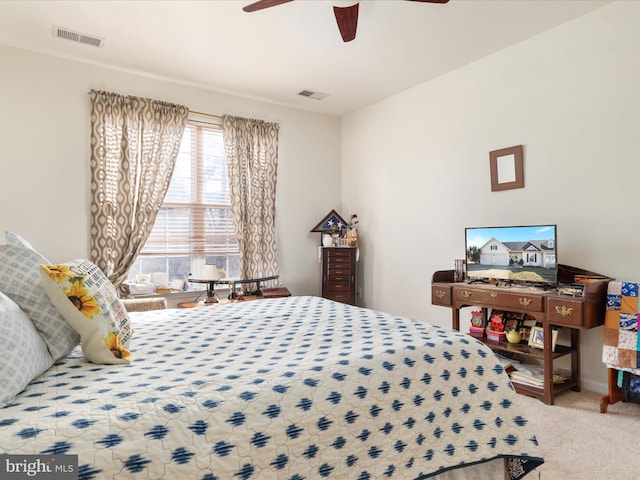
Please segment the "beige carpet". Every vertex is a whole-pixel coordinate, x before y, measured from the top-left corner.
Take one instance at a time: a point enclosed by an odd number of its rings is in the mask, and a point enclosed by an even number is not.
[[[599,409],[601,394],[586,391],[578,392],[568,391],[557,396],[554,405],[548,406],[538,400],[520,395],[518,397],[525,407],[546,462],[539,468],[539,478],[534,472],[525,479],[557,480],[640,480],[640,404],[618,402],[609,406],[607,414],[601,414]]]

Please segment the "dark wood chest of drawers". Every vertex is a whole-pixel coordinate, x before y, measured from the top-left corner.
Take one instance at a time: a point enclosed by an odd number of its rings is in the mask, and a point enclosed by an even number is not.
[[[354,305],[356,304],[356,273],[357,267],[356,256],[357,248],[331,247],[322,247],[322,296],[329,299]]]

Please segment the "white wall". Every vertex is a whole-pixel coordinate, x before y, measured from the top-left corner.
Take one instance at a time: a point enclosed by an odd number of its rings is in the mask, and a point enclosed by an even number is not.
[[[337,117],[315,114],[225,95],[123,72],[0,46],[0,243],[4,242],[4,230],[11,230],[23,236],[52,262],[89,256],[90,205],[90,103],[88,91],[97,89],[185,104],[192,110],[214,114],[232,114],[280,123],[276,224],[280,253],[281,281],[295,294],[320,294],[320,271],[316,255],[319,236],[308,231],[330,211],[340,205],[340,184],[334,180],[340,176],[340,121]]]
[[[316,248],[320,239],[308,231],[334,207],[345,217],[358,212],[360,223],[362,301],[367,306],[449,326],[450,310],[430,305],[430,277],[434,270],[453,268],[453,259],[463,257],[465,226],[558,223],[558,261],[623,279],[640,280],[635,244],[640,235],[636,201],[640,171],[635,138],[640,126],[640,32],[640,2],[617,2],[584,17],[346,117],[341,120],[127,73],[0,46],[0,232],[9,229],[24,236],[53,262],[89,255],[89,90],[93,88],[181,103],[196,111],[247,116],[280,123],[280,142],[277,219],[282,281],[296,294],[320,294]],[[525,189],[492,193],[490,189],[488,151],[519,144],[525,147]],[[585,388],[600,389],[606,380],[600,357],[602,328],[583,333],[582,377]],[[335,180],[342,175],[342,190]]]
[[[343,118],[342,134],[343,210],[359,213],[363,299],[366,306],[450,326],[450,309],[430,305],[430,282],[433,271],[453,268],[454,259],[464,257],[464,227],[521,224],[558,224],[558,261],[622,279],[640,280],[640,263],[636,249],[640,238],[638,134],[640,123],[640,2],[617,2],[581,18]],[[520,144],[524,145],[525,189],[490,192],[489,151]],[[602,391],[606,382],[605,369],[601,362],[602,327],[582,333],[582,379],[584,388]]]

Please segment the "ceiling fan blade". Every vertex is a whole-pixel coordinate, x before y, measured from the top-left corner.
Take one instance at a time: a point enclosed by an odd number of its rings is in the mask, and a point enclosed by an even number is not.
[[[356,35],[358,17],[359,7],[359,2],[349,7],[340,7],[334,6],[333,9],[337,24],[344,42],[352,41]]]
[[[294,0],[259,0],[242,8],[244,12],[252,12],[272,7],[276,6],[293,1]]]

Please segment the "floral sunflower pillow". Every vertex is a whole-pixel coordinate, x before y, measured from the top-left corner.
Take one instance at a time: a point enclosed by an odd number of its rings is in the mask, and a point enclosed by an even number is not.
[[[73,328],[80,334],[83,353],[89,361],[99,364],[117,364],[130,363],[129,341],[133,332],[127,312],[118,298],[114,287],[98,266],[87,260],[75,260],[67,263],[54,265],[41,265],[40,271],[45,291],[58,311]]]

